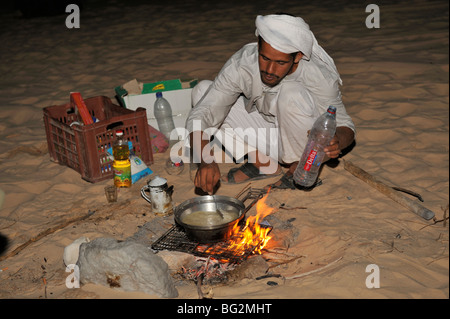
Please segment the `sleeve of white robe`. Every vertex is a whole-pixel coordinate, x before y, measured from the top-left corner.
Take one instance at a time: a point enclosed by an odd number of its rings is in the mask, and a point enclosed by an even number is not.
[[[201,130],[203,131],[208,128],[215,128],[219,127],[242,92],[238,85],[240,81],[235,63],[231,58],[224,66],[216,78],[207,91],[196,105],[191,109],[186,122],[186,128],[190,133],[195,129],[199,129],[198,125],[194,125],[194,121],[197,120],[201,122]]]
[[[326,112],[330,105],[336,107],[336,121],[338,127],[347,127],[356,132],[355,126],[352,119],[348,114],[342,100],[341,92],[339,86],[339,79],[335,74],[330,72],[326,67],[322,65],[317,61],[313,64],[314,58],[310,61],[301,61],[300,63],[302,84],[311,92],[314,100],[317,112],[317,117]]]
[[[241,94],[249,98],[254,94],[252,85],[255,84],[255,76],[259,77],[259,68],[257,58],[257,43],[251,43],[244,46],[230,57],[220,71],[207,92],[194,107],[188,116],[186,123],[186,129],[191,132],[198,127],[193,125],[195,119],[200,121],[202,130],[212,127],[216,128],[220,126],[228,114],[230,109],[235,103]]]

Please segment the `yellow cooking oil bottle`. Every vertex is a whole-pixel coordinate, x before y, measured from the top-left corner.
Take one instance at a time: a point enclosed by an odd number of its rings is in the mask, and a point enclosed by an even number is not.
[[[114,183],[116,187],[131,187],[132,182],[131,177],[131,171],[130,152],[128,142],[124,137],[124,133],[122,129],[118,129],[116,132],[116,139],[113,144],[113,152],[114,160],[113,164],[114,176]]]

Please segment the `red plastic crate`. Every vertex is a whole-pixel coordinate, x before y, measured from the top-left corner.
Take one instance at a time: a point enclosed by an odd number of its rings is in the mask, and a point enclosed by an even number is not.
[[[153,157],[146,113],[146,109],[140,108],[134,111],[113,104],[110,98],[101,96],[84,99],[90,114],[100,121],[89,125],[82,125],[82,121],[76,111],[76,107],[71,103],[60,105],[50,106],[43,109],[48,148],[51,159],[59,164],[67,166],[79,172],[84,180],[94,183],[108,179],[113,178],[112,160],[108,157],[106,150],[111,147],[115,139],[115,131],[119,128],[123,129],[125,138],[132,142],[135,155],[148,165],[153,164]]]

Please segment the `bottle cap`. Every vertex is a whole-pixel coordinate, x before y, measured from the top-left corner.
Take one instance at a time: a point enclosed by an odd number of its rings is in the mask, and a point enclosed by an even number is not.
[[[335,114],[336,112],[336,107],[332,106],[329,106],[327,111],[329,112],[327,113]]]
[[[162,96],[162,92],[157,92],[156,95],[157,98],[161,98]]]
[[[177,157],[172,159],[170,159],[174,166],[178,167],[184,164],[183,163],[183,162],[181,158]]]

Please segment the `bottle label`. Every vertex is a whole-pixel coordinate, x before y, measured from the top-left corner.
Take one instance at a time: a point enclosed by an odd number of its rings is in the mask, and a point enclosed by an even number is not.
[[[305,164],[304,166],[304,170],[309,172],[315,160],[317,154],[317,150],[314,150],[313,148],[309,154]]]
[[[118,187],[130,187],[131,185],[131,164],[129,160],[124,160],[126,161],[114,161],[113,163],[114,177],[114,184]]]

